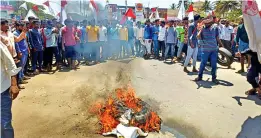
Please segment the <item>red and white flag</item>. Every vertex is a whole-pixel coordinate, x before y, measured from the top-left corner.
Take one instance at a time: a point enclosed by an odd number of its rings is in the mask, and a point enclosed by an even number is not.
[[[194,11],[193,6],[194,5],[190,4],[188,10],[187,11],[189,20],[194,20],[194,12],[193,14]]]
[[[151,12],[152,12],[149,18],[150,19],[159,19],[160,18],[159,15],[158,8],[156,6],[155,8],[151,8]]]
[[[128,8],[127,12],[125,14],[122,18],[120,22],[120,24],[124,24],[126,21],[128,16],[129,17],[130,17],[134,19],[136,18],[136,16],[133,11],[132,8]]]
[[[261,22],[261,18],[259,14],[258,4],[257,4],[256,0],[246,0],[242,2],[242,9],[244,21],[244,24],[248,35],[249,41],[249,48],[253,51],[258,53],[258,58],[261,64],[261,26],[260,28]]]
[[[33,5],[32,8],[34,11],[39,11],[39,10],[37,5]]]

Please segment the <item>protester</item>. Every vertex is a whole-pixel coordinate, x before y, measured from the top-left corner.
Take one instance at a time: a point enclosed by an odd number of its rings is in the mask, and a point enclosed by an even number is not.
[[[189,72],[187,68],[188,65],[191,58],[193,58],[193,68],[192,72],[198,72],[197,68],[196,70],[196,64],[198,51],[197,32],[198,34],[197,25],[199,18],[200,20],[200,15],[196,15],[198,14],[194,15],[194,22],[191,24],[190,25],[188,31],[188,47],[186,59],[184,65],[184,72],[188,73]]]
[[[110,27],[108,35],[109,39],[110,52],[110,56],[112,56],[112,58],[117,59],[115,58],[120,58],[120,54],[121,46],[119,36],[119,27],[117,27],[117,23],[118,22],[114,21],[112,22],[112,26]]]
[[[56,69],[59,69],[60,57],[58,53],[58,34],[59,36],[58,30],[55,26],[54,28],[53,25],[52,21],[48,20],[50,21],[47,21],[47,26],[44,30],[44,35],[46,38],[46,47],[45,52],[46,50],[46,56],[45,54],[47,61],[47,70],[48,72],[52,70],[52,67],[53,55],[55,55],[56,63]]]
[[[178,24],[177,28],[178,42],[178,49],[177,56],[177,60],[180,61],[182,56],[181,53],[182,55],[183,45],[184,47],[185,32],[185,24],[184,20],[188,20],[187,18],[189,17],[183,18],[183,21]]]
[[[70,19],[66,19],[64,22],[66,26],[62,29],[62,47],[65,52],[65,56],[67,59],[70,69],[76,69],[75,63],[76,59],[76,51],[75,47],[77,39],[78,39],[80,38],[77,38],[75,27],[74,29],[73,25],[73,21]]]
[[[8,43],[8,40],[4,38],[1,36],[0,46],[1,54],[1,137],[4,138],[14,138],[14,131],[12,125],[12,114],[11,110],[12,104],[12,100],[13,100],[17,97],[19,93],[19,89],[17,83],[16,76],[21,69],[22,68],[17,68],[12,56],[9,51],[7,47],[9,47],[3,43]],[[2,20],[1,22],[1,28],[2,26]]]
[[[249,41],[247,33],[245,29],[244,22],[242,18],[242,25],[241,23],[238,27],[236,38],[236,42],[239,52],[241,56],[240,55],[241,68],[238,72],[238,73],[242,73],[245,72],[244,67],[245,61],[245,57],[247,57],[248,65],[247,69],[250,65],[250,60],[251,62],[250,56],[245,53],[249,50]]]
[[[99,63],[100,57],[100,46],[96,43],[98,42],[99,28],[98,26],[95,26],[95,21],[96,20],[92,19],[89,26],[87,26],[86,30],[88,37],[88,46],[86,47],[90,47],[90,61],[93,63]],[[89,64],[87,63],[86,63],[87,65]]]
[[[164,52],[165,54],[165,41],[166,37],[165,39],[166,31],[165,22],[163,21],[162,20],[159,28],[158,40],[159,46],[159,50],[161,50],[162,55],[161,59],[164,59],[164,54],[165,56]]]
[[[196,81],[201,81],[203,76],[203,72],[205,69],[205,67],[209,58],[210,58],[211,68],[212,82],[217,84],[219,83],[216,78],[217,78],[216,69],[217,71],[217,61],[218,51],[218,47],[217,43],[219,42],[222,47],[223,45],[219,39],[219,35],[218,28],[212,24],[214,23],[213,17],[209,17],[209,19],[204,20],[205,27],[199,32],[197,36],[200,40],[199,39],[199,44],[201,48],[202,51],[201,56],[201,62],[199,71],[198,76],[195,80]]]
[[[106,27],[105,26],[104,22],[100,21],[99,24],[99,44],[102,48],[102,59],[103,61],[107,60],[108,56],[109,47],[107,45],[108,38],[107,37],[107,33],[108,31]]]
[[[134,37],[135,39],[134,34],[133,22],[132,21],[128,21],[127,23],[128,35],[128,47],[131,51],[131,56],[135,56],[134,43]]]
[[[29,49],[27,43],[26,38],[25,38],[20,41],[21,42],[16,43],[17,47],[16,45],[16,51],[18,54],[19,60],[20,60],[19,64],[20,62],[20,67],[22,68],[20,72],[19,71],[18,82],[20,84],[25,84],[29,82],[25,81],[31,78],[25,76],[24,73],[25,67],[28,57],[29,53]],[[26,24],[22,22],[17,22],[16,25],[17,28],[15,32],[14,33],[15,36],[19,37],[19,36],[23,31],[25,32],[27,31]],[[19,85],[19,86],[20,89],[25,88]]]
[[[168,56],[169,50],[171,55],[171,62],[173,62],[174,58],[174,54],[175,50],[174,52],[175,48],[174,47],[177,43],[177,31],[175,27],[172,25],[174,25],[174,21],[172,19],[169,23],[169,27],[166,29],[165,38],[165,44],[166,42],[165,48],[165,52],[164,61],[165,63]]]
[[[87,20],[83,20],[82,23],[80,30],[81,31],[80,44],[80,51],[81,51],[80,53],[83,58],[84,58],[85,62],[87,62],[87,58],[90,56],[87,56],[88,52],[86,51],[88,50],[87,45],[87,40],[88,42],[87,38],[87,34],[86,30],[87,26]]]
[[[119,33],[120,39],[120,43],[122,48],[120,48],[120,55],[122,55],[122,58],[129,56],[130,51],[128,43],[128,31],[127,24],[124,25],[124,26],[120,28]]]
[[[135,44],[136,56],[140,57],[141,55],[142,57],[141,51],[142,53],[142,48],[141,41],[143,41],[143,36],[144,32],[142,31],[144,31],[141,25],[141,23],[139,20],[136,24],[136,26],[134,28]]]
[[[145,53],[145,58],[150,58],[151,52],[152,37],[153,32],[149,18],[147,21],[146,19],[146,25],[144,29],[144,41],[146,50]]]
[[[158,39],[159,31],[160,25],[159,27],[160,22],[159,19],[156,19],[155,21],[155,25],[153,27],[153,33],[152,31],[153,35],[152,38],[153,42],[154,52],[154,57],[155,59],[159,59],[159,44]]]

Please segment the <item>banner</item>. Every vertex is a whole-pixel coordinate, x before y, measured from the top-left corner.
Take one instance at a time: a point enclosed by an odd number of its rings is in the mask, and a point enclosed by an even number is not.
[[[167,20],[176,20],[177,18],[178,13],[179,11],[178,10],[174,10],[168,9],[167,12]]]
[[[135,7],[136,21],[143,21],[144,19],[143,8],[143,4],[141,3],[137,3],[136,2]]]

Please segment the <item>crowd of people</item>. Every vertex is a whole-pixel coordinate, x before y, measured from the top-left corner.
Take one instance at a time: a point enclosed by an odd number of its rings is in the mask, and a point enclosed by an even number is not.
[[[203,18],[198,15],[194,15],[194,22],[189,22],[188,17],[184,17],[182,21],[172,21],[165,22],[158,19],[152,22],[147,19],[145,23],[128,21],[121,26],[117,20],[110,23],[106,20],[97,21],[93,20],[84,20],[80,22],[67,19],[64,21],[64,25],[54,20],[40,20],[33,17],[28,17],[28,22],[24,21],[17,21],[11,24],[7,19],[1,19],[1,75],[2,80],[1,95],[1,109],[2,125],[4,119],[4,127],[5,131],[1,133],[3,137],[13,137],[13,132],[11,124],[11,107],[12,99],[15,99],[18,94],[20,89],[25,89],[21,84],[26,84],[28,79],[42,72],[48,72],[53,71],[53,65],[57,71],[62,68],[67,68],[71,70],[77,70],[80,64],[92,65],[109,60],[115,60],[125,58],[142,57],[145,59],[150,59],[154,58],[156,60],[173,63],[180,62],[184,64],[184,72],[189,73],[188,66],[192,63],[192,72],[198,72],[198,76],[194,81],[201,81],[203,77],[203,73],[209,61],[211,68],[212,82],[218,84],[217,73],[218,47],[223,47],[230,51],[236,57],[240,57],[241,67],[238,73],[244,72],[245,57],[247,57],[249,71],[247,75],[247,81],[251,84],[253,88],[247,91],[246,94],[253,94],[257,93],[261,100],[261,81],[257,81],[261,72],[261,66],[257,58],[257,53],[253,52],[249,50],[247,33],[245,29],[243,20],[237,25],[231,26],[229,21],[223,19],[219,20],[214,16]],[[200,60],[200,65],[199,72],[196,65],[198,60]]]

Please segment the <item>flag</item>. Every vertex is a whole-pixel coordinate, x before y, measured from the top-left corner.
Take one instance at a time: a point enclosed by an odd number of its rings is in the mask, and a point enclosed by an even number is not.
[[[23,4],[18,7],[21,8],[25,8],[23,9],[28,10],[27,7],[27,5],[25,1]]]
[[[37,5],[33,5],[32,8],[34,11],[39,11],[39,10]]]
[[[132,9],[133,8],[128,8],[127,12],[125,14],[122,18],[120,22],[120,24],[124,24],[126,21],[127,17],[130,17],[135,19],[136,17]]]
[[[151,8],[152,13],[151,14],[149,18],[150,19],[159,19],[159,13],[157,9],[157,7],[155,8]]]
[[[255,0],[246,0],[242,2],[242,10],[244,22],[244,25],[248,35],[249,41],[249,47],[252,51],[257,52],[258,56],[258,59],[261,64],[261,30],[260,26],[261,22],[261,18],[259,14],[259,11],[257,3]]]
[[[49,1],[48,0],[42,4],[46,5],[48,8],[50,6]]]
[[[260,16],[261,18],[261,11],[259,11]]]
[[[65,6],[66,4],[67,6],[67,0],[61,0],[61,7],[64,8]]]
[[[184,0],[182,0],[182,2],[180,6],[180,8],[178,14],[178,19],[182,20],[185,16],[185,11]]]
[[[90,0],[90,2],[93,7],[96,11],[98,14],[98,9],[99,11],[97,4],[93,1],[95,0]]]
[[[188,15],[189,20],[194,20],[193,10],[194,12],[193,6],[194,5],[190,4],[188,10],[187,9]]]

